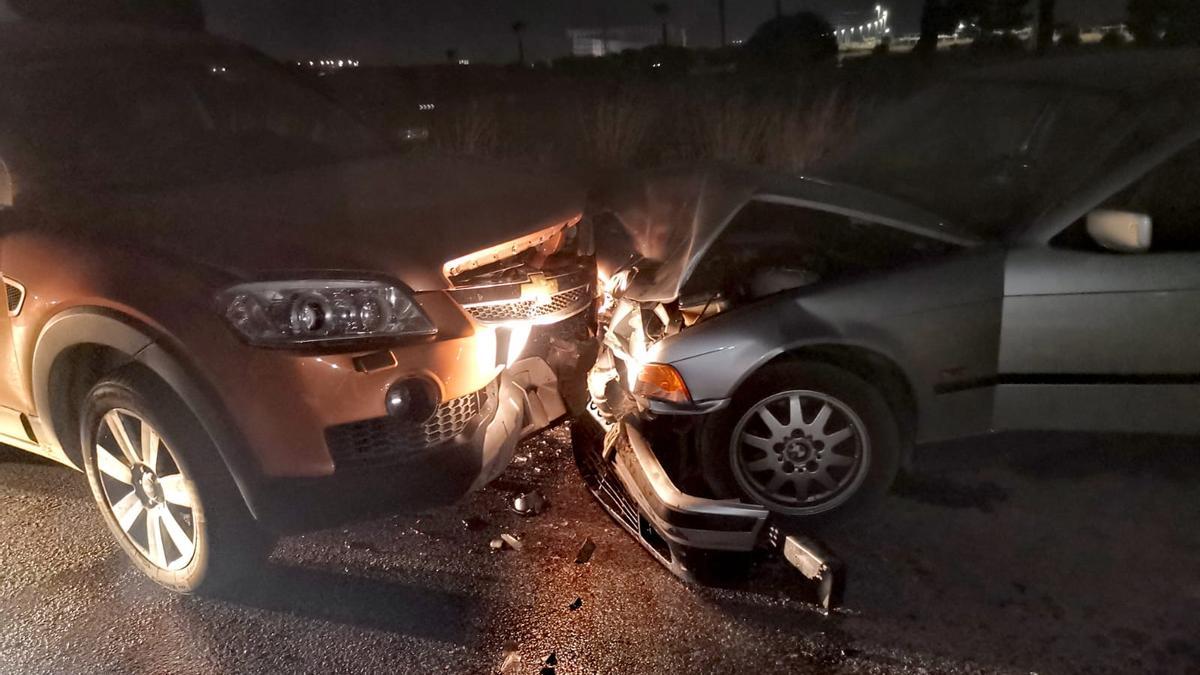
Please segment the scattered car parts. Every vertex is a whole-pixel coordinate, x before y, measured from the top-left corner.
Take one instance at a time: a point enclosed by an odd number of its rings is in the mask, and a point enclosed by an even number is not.
[[[540,491],[536,490],[521,494],[514,498],[510,509],[516,514],[527,517],[538,515],[543,512],[547,505],[546,499]]]
[[[782,549],[784,559],[814,584],[815,600],[817,604],[827,610],[842,605],[846,583],[845,566],[841,559],[827,550],[825,546],[810,538],[793,535],[786,535]]]

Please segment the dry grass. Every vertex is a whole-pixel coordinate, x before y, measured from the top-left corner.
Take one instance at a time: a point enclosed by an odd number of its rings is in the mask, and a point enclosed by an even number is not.
[[[492,103],[478,99],[473,99],[451,114],[447,122],[435,131],[435,142],[440,150],[449,154],[473,156],[493,157],[499,154],[501,134],[501,116],[497,106]]]
[[[623,87],[574,92],[556,105],[532,104],[516,97],[467,100],[441,118],[432,133],[436,152],[480,157],[504,157],[548,164],[573,164],[603,168],[644,167],[680,162],[713,161],[786,170],[802,170],[844,145],[856,129],[866,107],[863,102],[839,91],[778,93],[759,97],[737,89]]]
[[[581,152],[588,161],[602,167],[627,166],[634,164],[643,152],[650,132],[661,112],[650,97],[627,91],[622,91],[613,96],[600,98],[587,107],[578,107],[578,127],[582,144]],[[573,145],[564,139],[563,148]]]
[[[706,96],[691,105],[689,119],[693,128],[693,141],[691,148],[695,159],[720,161],[746,165],[753,165],[761,163],[765,154],[765,149],[773,135],[773,122],[775,117],[768,106],[754,102],[743,96],[728,97]]]
[[[781,106],[774,111],[770,125],[770,140],[764,147],[762,163],[769,167],[802,172],[812,164],[832,154],[852,137],[861,119],[866,115],[869,104],[859,101],[852,101],[836,91],[809,104],[798,103],[792,106]]]
[[[808,102],[792,97],[755,100],[742,96],[714,100],[710,98],[696,102],[690,116],[694,129],[691,158],[703,160],[714,160],[750,166],[761,166],[789,170],[802,170],[833,152],[851,137],[861,116],[862,105],[834,92]]]

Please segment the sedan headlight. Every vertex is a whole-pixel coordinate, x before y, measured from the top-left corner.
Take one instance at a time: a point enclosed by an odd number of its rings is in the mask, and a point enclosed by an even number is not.
[[[404,288],[384,281],[361,280],[310,279],[289,281],[247,283],[230,288],[219,296],[219,308],[236,332],[251,344],[275,347],[299,346],[396,337],[435,334],[437,329]]]

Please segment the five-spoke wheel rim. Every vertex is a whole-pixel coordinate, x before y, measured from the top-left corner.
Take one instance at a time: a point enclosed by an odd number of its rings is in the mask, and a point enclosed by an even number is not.
[[[776,394],[750,407],[735,427],[731,441],[731,459],[735,479],[752,499],[781,512],[793,515],[811,515],[835,509],[850,498],[862,483],[870,458],[870,442],[864,423],[848,405],[834,397],[816,391],[798,390]]]
[[[137,414],[123,409],[114,409],[105,414],[98,425],[95,450],[98,476],[104,504],[126,538],[144,558],[157,568],[174,572],[187,567],[195,555],[197,536],[197,502],[193,485],[157,430]]]

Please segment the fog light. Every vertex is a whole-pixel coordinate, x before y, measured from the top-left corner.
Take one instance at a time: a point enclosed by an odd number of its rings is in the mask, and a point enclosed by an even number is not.
[[[424,422],[430,418],[437,409],[438,397],[435,386],[420,379],[409,379],[397,382],[388,390],[385,396],[385,404],[389,415],[417,422]]]

